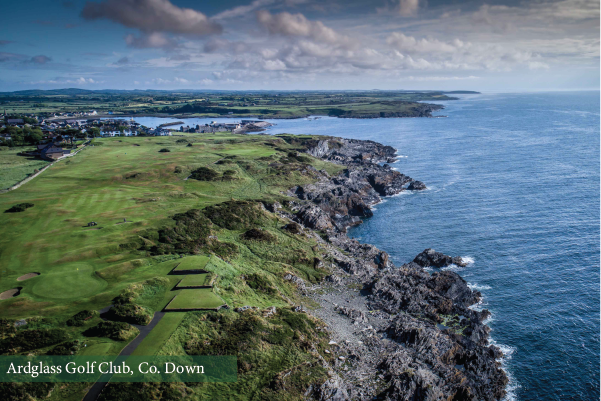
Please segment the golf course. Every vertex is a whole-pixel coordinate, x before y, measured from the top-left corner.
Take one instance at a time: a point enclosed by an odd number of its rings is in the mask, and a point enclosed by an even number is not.
[[[59,161],[17,189],[0,194],[0,210],[22,210],[0,214],[0,321],[4,327],[13,327],[17,321],[26,322],[1,337],[2,353],[105,355],[117,355],[137,336],[138,328],[149,323],[156,311],[166,313],[135,349],[134,355],[232,354],[263,367],[259,378],[250,370],[239,373],[238,383],[228,383],[229,391],[244,400],[287,367],[316,358],[299,344],[292,345],[292,337],[300,335],[321,342],[328,338],[315,330],[315,323],[295,324],[302,314],[290,310],[300,299],[295,285],[283,278],[289,273],[315,283],[329,273],[313,263],[320,256],[314,238],[285,230],[287,221],[265,209],[264,204],[277,201],[286,207],[288,188],[316,181],[315,169],[337,174],[342,167],[297,153],[311,137],[217,134],[185,134],[169,137],[122,137],[95,139],[75,156]],[[242,335],[247,315],[233,310],[246,305],[257,309],[276,307],[279,313],[251,324],[264,327],[262,333],[243,349],[222,348],[221,342]],[[91,384],[77,383],[55,389],[47,400],[81,399]],[[196,400],[223,393],[223,384],[217,383],[190,390]],[[266,235],[258,239],[246,234],[258,229]],[[44,339],[33,344],[25,341],[33,334]],[[214,314],[220,316],[220,324],[212,324]],[[208,343],[215,344],[215,349],[206,348]],[[25,208],[12,208],[25,203]],[[104,390],[109,394],[113,385]],[[257,349],[263,349],[260,359]]]

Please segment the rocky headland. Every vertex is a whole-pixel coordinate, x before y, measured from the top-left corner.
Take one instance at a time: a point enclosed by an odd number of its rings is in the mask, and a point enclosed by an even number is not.
[[[387,163],[394,161],[396,153],[394,148],[369,141],[331,138],[307,142],[305,151],[310,155],[345,166],[344,170],[334,177],[323,171],[314,171],[318,178],[316,183],[292,188],[288,193],[296,198],[282,209],[278,203],[267,205],[270,210],[291,221],[288,228],[316,238],[323,257],[321,262],[333,272],[322,284],[312,286],[295,276],[288,277],[315,306],[311,312],[326,323],[332,340],[326,353],[335,355],[334,364],[323,362],[329,373],[329,380],[308,390],[307,397],[318,400],[498,400],[504,396],[508,379],[501,367],[502,352],[495,346],[488,343],[489,329],[484,322],[490,314],[487,310],[479,311],[473,308],[481,299],[481,293],[470,288],[456,272],[439,269],[451,265],[466,266],[465,260],[427,249],[402,266],[395,266],[386,252],[368,244],[362,244],[346,235],[346,229],[373,215],[371,208],[385,197],[405,191],[426,190],[426,185],[394,170]]]

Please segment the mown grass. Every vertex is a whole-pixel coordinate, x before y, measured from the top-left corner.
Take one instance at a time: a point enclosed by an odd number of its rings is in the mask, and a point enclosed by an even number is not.
[[[210,285],[212,278],[212,274],[194,274],[192,275],[188,275],[183,278],[177,285],[177,287],[202,286]]]
[[[160,310],[175,297],[174,307],[189,308],[197,305],[216,307],[226,302],[230,308],[245,306],[288,308],[299,301],[295,286],[283,278],[290,273],[310,282],[316,282],[329,272],[315,267],[315,259],[321,257],[312,238],[284,230],[285,221],[264,209],[261,202],[284,201],[283,192],[293,186],[313,182],[316,178],[306,163],[334,174],[342,168],[307,156],[306,162],[291,159],[287,153],[301,149],[304,138],[293,141],[278,137],[240,136],[229,134],[187,135],[194,147],[177,145],[176,138],[103,138],[66,162],[56,164],[40,176],[16,190],[0,195],[0,209],[26,202],[35,204],[22,213],[0,213],[0,291],[22,286],[21,295],[0,302],[0,318],[29,318],[42,315],[52,320],[47,327],[64,329],[67,337],[80,341],[79,353],[117,354],[127,343],[104,337],[91,337],[81,334],[99,323],[101,318],[93,317],[81,327],[67,327],[66,321],[82,310],[98,310],[111,304],[120,306],[121,315],[113,318],[128,322],[147,321],[152,312]],[[155,342],[145,343],[139,352],[158,353],[187,352],[179,319],[172,317],[151,331]],[[197,268],[204,263],[203,269],[216,276],[213,291],[173,289],[183,276],[169,274],[181,262]],[[250,395],[284,369],[302,369],[285,357],[285,346],[270,353],[276,363],[261,359],[270,366],[261,371],[259,380],[248,377],[249,388],[243,392]],[[202,166],[209,166],[222,176],[225,170],[235,170],[234,178],[205,181],[186,179],[190,172]],[[260,229],[268,240],[259,241],[242,235],[252,229]],[[175,217],[191,210],[196,210],[177,230]],[[307,361],[308,350],[296,349],[293,361]],[[40,272],[39,276],[17,283],[17,278],[28,272]],[[259,341],[247,350],[253,353],[264,343]],[[88,221],[97,221],[98,227],[86,227]],[[158,153],[162,147],[172,148],[170,153]],[[209,236],[200,239],[198,233]]]
[[[213,292],[211,288],[203,288],[199,289],[185,289],[179,292],[167,306],[165,310],[180,309],[212,309],[217,308],[224,304],[223,300]]]

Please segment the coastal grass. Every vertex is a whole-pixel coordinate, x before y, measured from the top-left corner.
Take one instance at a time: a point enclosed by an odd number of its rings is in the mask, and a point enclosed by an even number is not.
[[[224,304],[224,300],[214,293],[211,288],[202,288],[198,289],[189,289],[181,290],[165,308],[165,311],[182,309],[183,310],[208,309],[213,309],[218,308]]]
[[[139,345],[132,354],[135,356],[149,356],[156,355],[163,347],[167,341],[175,331],[186,315],[186,312],[169,312],[163,316],[163,317],[155,327]]]
[[[46,166],[49,162],[31,157],[20,156],[17,154],[27,149],[26,148],[16,147],[14,148],[0,147],[0,190],[8,188],[31,175],[36,171]]]

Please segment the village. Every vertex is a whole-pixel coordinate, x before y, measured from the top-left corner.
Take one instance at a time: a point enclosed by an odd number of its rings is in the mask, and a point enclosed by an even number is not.
[[[77,118],[70,114],[62,113],[48,117],[36,115],[26,115],[10,116],[5,113],[0,121],[0,146],[14,147],[19,146],[36,146],[35,150],[22,152],[22,155],[39,157],[45,160],[56,160],[70,154],[71,150],[86,143],[93,138],[101,138],[125,136],[167,136],[180,135],[184,133],[206,133],[229,132],[240,134],[262,131],[273,124],[259,120],[242,120],[238,122],[227,123],[212,121],[207,124],[190,126],[181,121],[170,122],[154,127],[147,127],[138,123],[132,118],[104,118],[96,117],[96,111],[90,111]]]

